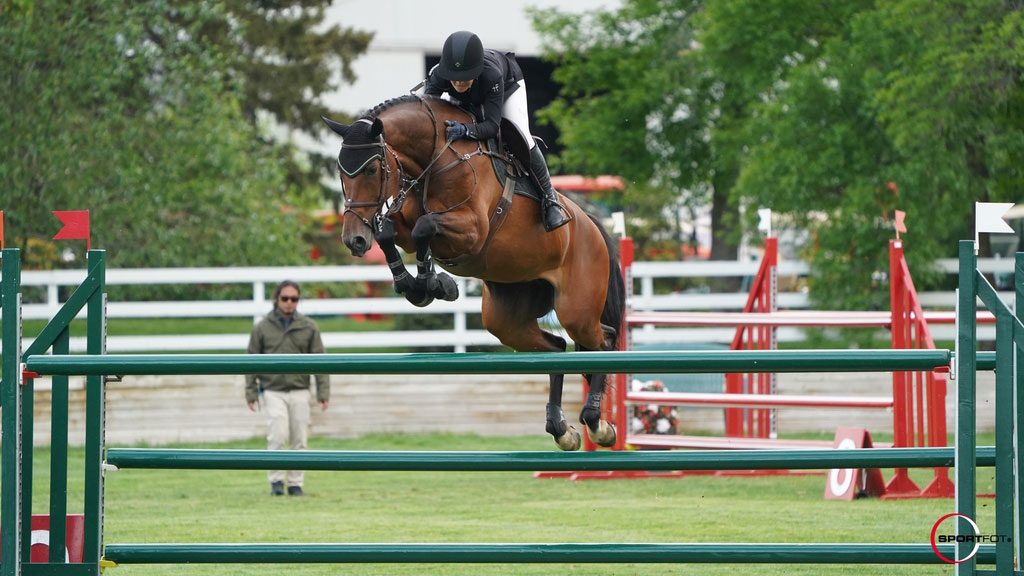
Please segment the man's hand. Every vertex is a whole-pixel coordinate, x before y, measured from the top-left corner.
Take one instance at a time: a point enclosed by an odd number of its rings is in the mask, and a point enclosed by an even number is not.
[[[456,121],[448,120],[444,122],[447,127],[447,138],[452,141],[468,137],[469,133],[469,128],[464,124]]]
[[[319,402],[322,408],[322,411],[326,411],[328,408],[329,401],[328,400],[324,400]]]
[[[257,404],[259,404],[255,401],[251,402],[249,402],[248,405],[251,411],[256,412],[257,410]]]

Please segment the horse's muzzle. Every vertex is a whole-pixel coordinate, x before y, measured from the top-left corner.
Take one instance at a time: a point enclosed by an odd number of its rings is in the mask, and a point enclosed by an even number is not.
[[[344,242],[353,256],[358,258],[364,256],[371,246],[371,240],[365,236],[359,234],[342,238]]]

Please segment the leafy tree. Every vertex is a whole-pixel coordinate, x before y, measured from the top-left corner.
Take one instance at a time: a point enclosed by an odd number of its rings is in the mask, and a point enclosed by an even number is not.
[[[755,210],[748,209],[744,221],[731,220],[736,208],[771,207],[779,217],[777,222],[813,232],[805,255],[813,264],[812,296],[828,306],[856,309],[883,307],[888,296],[879,284],[887,271],[886,250],[878,239],[892,236],[893,209],[907,211],[907,255],[920,285],[939,277],[926,272],[934,257],[955,255],[955,240],[972,236],[972,201],[1019,201],[1024,150],[1021,80],[1024,69],[1024,19],[1019,3],[1002,0],[936,3],[923,0],[816,2],[808,0],[723,0],[706,3],[683,0],[626,0],[619,10],[574,16],[551,11],[535,13],[535,23],[559,68],[555,75],[565,88],[544,116],[558,125],[567,145],[560,166],[585,173],[618,172],[637,185],[621,201],[637,214],[657,214],[660,205],[713,204],[716,247],[735,244],[744,229],[753,226]]]
[[[56,0],[41,0],[35,3],[7,2],[0,4],[0,55],[6,64],[0,87],[0,133],[18,136],[0,140],[0,206],[5,210],[7,245],[24,247],[48,242],[60,225],[49,213],[56,209],[91,209],[93,245],[107,249],[115,266],[291,264],[304,262],[302,213],[319,203],[319,191],[295,176],[294,148],[272,143],[254,121],[263,105],[287,122],[305,122],[315,111],[315,88],[300,98],[284,89],[279,99],[253,86],[250,76],[239,69],[244,55],[227,42],[206,41],[216,29],[233,38],[239,18],[224,5],[195,2],[138,3],[109,0],[70,3]],[[291,69],[290,84],[302,90],[295,77],[310,70],[297,44],[286,59],[254,45],[251,50],[280,65],[261,68],[269,85],[273,71]],[[280,10],[297,30],[320,21],[304,15],[307,2],[253,3],[276,19]],[[54,254],[40,249],[25,254],[31,265],[34,254]],[[281,46],[291,45],[284,35],[273,38]],[[335,50],[337,37],[319,48]],[[58,263],[51,259],[34,265],[52,266]],[[260,36],[255,25],[245,33]]]
[[[640,236],[639,248],[653,247],[656,238],[668,231],[671,237],[685,242],[675,215],[713,202],[713,228],[721,232],[725,197],[714,181],[715,151],[705,137],[713,103],[708,99],[711,87],[695,49],[692,19],[703,3],[683,0],[627,0],[619,10],[564,14],[555,9],[532,12],[533,23],[546,45],[546,57],[558,65],[553,76],[562,86],[558,98],[538,116],[559,126],[564,153],[552,163],[564,171],[588,174],[615,173],[627,181],[627,191],[611,200],[613,209],[624,210],[633,222],[648,221],[648,229],[630,230],[634,237]],[[716,235],[712,257],[735,257],[735,243]]]
[[[336,77],[346,83],[355,79],[351,63],[366,50],[373,33],[324,24],[324,15],[332,0],[226,0],[219,15],[212,17],[195,6],[205,4],[191,0],[170,0],[164,10],[172,27],[147,26],[148,37],[161,45],[171,41],[181,30],[194,29],[195,40],[204,46],[211,46],[224,55],[230,75],[242,80],[239,101],[244,117],[257,128],[264,128],[268,123],[289,134],[298,131],[315,135],[324,130],[320,115],[344,119],[350,116],[344,111],[328,109],[321,100],[321,95],[337,88]],[[326,199],[331,200],[337,213],[340,199],[336,191],[322,185],[323,178],[333,182],[337,176],[334,159],[312,151],[298,149],[290,140],[282,142],[269,131],[261,130],[264,145],[277,153],[277,161],[285,167],[289,187],[320,189]]]
[[[887,271],[886,251],[878,239],[892,236],[892,210],[907,211],[907,255],[917,278],[931,280],[924,272],[932,258],[955,255],[956,239],[972,237],[972,201],[1018,201],[1022,182],[1020,161],[1024,156],[1020,83],[1024,53],[1021,9],[1013,2],[934,3],[917,0],[889,2],[845,2],[827,6],[813,2],[791,1],[787,10],[765,9],[763,3],[734,0],[710,5],[708,17],[716,23],[707,40],[738,48],[727,60],[737,65],[748,59],[768,58],[763,67],[773,70],[772,90],[762,93],[745,128],[750,148],[737,189],[738,196],[789,214],[816,233],[807,254],[815,268],[811,294],[819,301],[851,308],[886,307],[887,294],[875,286],[879,272]],[[779,43],[738,42],[736,27],[756,20],[764,30],[783,31]]]

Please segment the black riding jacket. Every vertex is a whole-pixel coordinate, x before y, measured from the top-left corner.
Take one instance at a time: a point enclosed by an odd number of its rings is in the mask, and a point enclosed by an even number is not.
[[[502,115],[502,109],[506,98],[518,89],[518,82],[524,78],[522,71],[515,58],[514,53],[486,49],[483,56],[484,67],[470,89],[464,93],[457,92],[449,81],[442,78],[436,73],[436,66],[429,74],[424,91],[426,95],[439,96],[446,92],[458,103],[472,113],[476,122],[467,125],[470,137],[479,140],[486,140],[497,136]]]

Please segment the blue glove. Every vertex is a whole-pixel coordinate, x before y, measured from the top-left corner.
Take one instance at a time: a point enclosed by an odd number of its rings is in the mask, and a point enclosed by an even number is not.
[[[469,135],[469,128],[464,124],[456,121],[448,120],[444,122],[447,127],[447,138],[452,141],[468,137]]]

